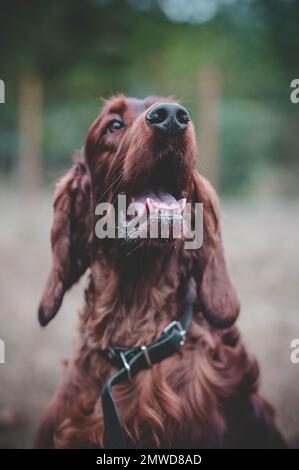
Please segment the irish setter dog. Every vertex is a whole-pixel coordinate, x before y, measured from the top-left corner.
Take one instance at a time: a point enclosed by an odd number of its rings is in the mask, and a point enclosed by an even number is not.
[[[193,125],[187,111],[172,99],[155,97],[140,100],[119,95],[106,102],[102,111],[89,129],[81,157],[59,183],[54,196],[54,218],[51,237],[53,262],[39,308],[39,322],[44,326],[56,315],[66,291],[89,269],[90,277],[85,306],[80,316],[79,338],[75,356],[66,363],[63,380],[48,408],[38,434],[36,444],[40,448],[104,448],[104,420],[101,394],[103,386],[117,369],[113,363],[98,352],[112,346],[139,347],[156,342],[167,324],[179,318],[182,313],[185,284],[191,278],[196,289],[193,320],[184,344],[178,352],[114,387],[114,395],[129,448],[261,448],[284,447],[284,442],[276,427],[272,408],[258,393],[258,365],[247,353],[234,324],[239,312],[239,303],[228,270],[222,245],[219,202],[214,190],[196,169],[197,149]],[[177,238],[100,238],[95,235],[96,207],[100,202],[109,202],[116,206],[118,194],[125,194],[130,202],[146,201],[146,209],[168,210],[169,217],[164,217],[164,223],[172,228],[175,214],[186,202],[203,204],[203,243],[198,249],[185,249],[183,230]]]

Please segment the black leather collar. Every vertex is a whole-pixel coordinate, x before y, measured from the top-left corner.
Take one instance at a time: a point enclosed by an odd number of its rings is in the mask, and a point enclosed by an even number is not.
[[[112,392],[112,386],[123,382],[129,380],[140,371],[160,362],[174,354],[184,345],[186,335],[190,328],[193,316],[194,297],[188,290],[184,304],[184,311],[182,316],[179,321],[174,321],[167,325],[159,339],[150,345],[134,348],[110,347],[106,349],[97,351],[103,356],[112,362],[114,366],[120,369],[110,377],[103,387],[102,392],[102,401],[104,420],[104,440],[105,448],[110,449],[126,449],[127,445],[125,433],[123,427]]]

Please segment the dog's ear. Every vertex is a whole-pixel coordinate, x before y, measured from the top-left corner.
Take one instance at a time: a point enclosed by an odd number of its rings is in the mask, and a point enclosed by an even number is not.
[[[239,302],[229,273],[226,261],[222,242],[220,222],[220,212],[219,201],[215,191],[207,180],[196,171],[193,173],[194,195],[195,202],[199,202],[203,203],[203,244],[200,250],[199,262],[199,266],[195,266],[195,274],[197,279],[199,300],[201,310],[204,316],[211,325],[220,329],[226,328],[232,325],[235,321],[238,315],[240,308]]]
[[[89,228],[90,218],[90,187],[88,173],[84,163],[79,162],[64,176],[58,184],[54,196],[54,215],[51,233],[52,259],[52,265],[41,300],[38,313],[40,325],[44,326],[54,317],[59,309],[63,299],[64,293],[76,282],[85,271],[89,265],[89,238],[90,232]]]

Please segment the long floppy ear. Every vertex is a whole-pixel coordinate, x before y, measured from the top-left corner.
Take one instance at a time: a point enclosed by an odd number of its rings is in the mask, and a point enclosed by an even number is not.
[[[85,271],[89,265],[89,238],[90,232],[89,228],[90,218],[90,188],[89,179],[86,167],[84,163],[78,162],[61,180],[58,184],[54,196],[54,216],[51,234],[52,258],[52,265],[40,303],[38,314],[40,324],[44,326],[55,316],[59,309],[63,299],[64,293],[76,282]]]
[[[210,324],[216,328],[223,329],[232,325],[235,321],[239,313],[240,306],[228,269],[226,261],[222,242],[220,222],[220,212],[219,201],[215,191],[207,180],[196,171],[193,173],[194,193],[194,201],[203,203],[203,244],[200,250],[200,258],[199,266],[195,266],[195,273],[198,285],[198,292],[200,307],[204,316]]]

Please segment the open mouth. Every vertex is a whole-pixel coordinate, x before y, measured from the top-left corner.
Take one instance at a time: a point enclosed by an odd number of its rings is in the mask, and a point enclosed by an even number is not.
[[[149,220],[156,220],[169,222],[169,223],[177,221],[183,221],[183,213],[186,203],[186,198],[182,198],[178,200],[170,193],[162,190],[157,190],[149,189],[143,193],[135,196],[132,199],[132,203],[139,217],[141,217],[147,214]]]
[[[127,217],[121,216],[121,230],[127,232],[125,237],[128,241],[140,238],[148,238],[170,240],[183,238],[185,233],[185,226],[184,211],[186,204],[186,198],[182,198],[178,200],[170,193],[162,190],[157,190],[149,189],[131,198],[127,211]]]
[[[140,238],[144,237],[146,231],[149,238],[163,238],[169,240],[175,238],[183,238],[184,234],[184,211],[186,204],[186,194],[184,180],[184,167],[181,160],[176,158],[172,155],[168,155],[158,161],[151,175],[147,179],[143,188],[140,187],[130,198],[130,209],[127,216],[123,221],[130,232],[129,238]],[[136,231],[136,217],[140,222],[138,229]]]

